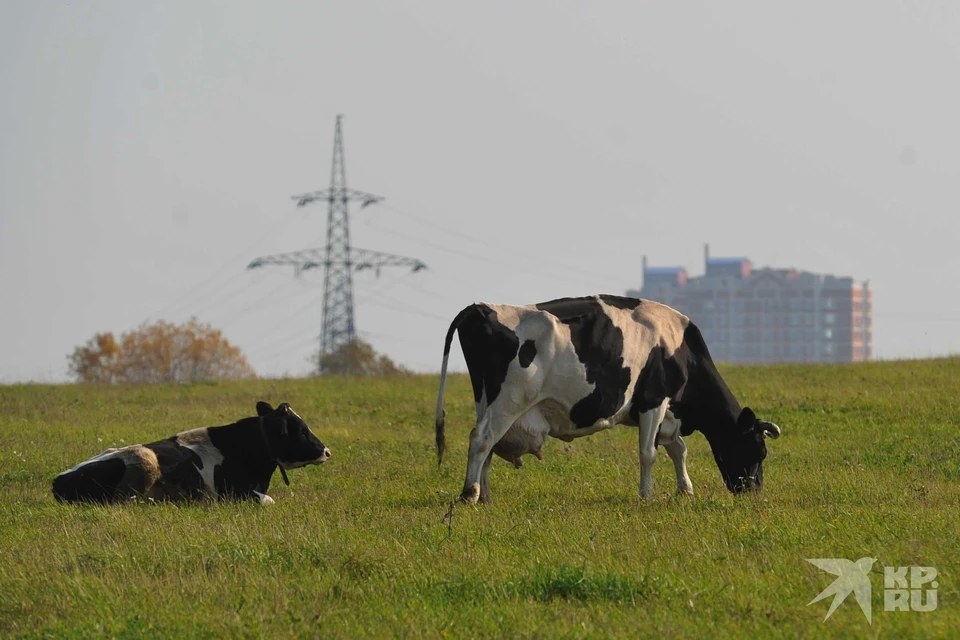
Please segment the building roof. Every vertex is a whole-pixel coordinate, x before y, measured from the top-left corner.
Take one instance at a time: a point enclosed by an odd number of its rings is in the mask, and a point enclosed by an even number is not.
[[[645,274],[652,275],[672,275],[687,271],[684,267],[647,267],[645,270]]]
[[[745,257],[721,257],[717,258],[707,258],[707,264],[714,264],[718,265],[727,264],[736,264],[744,262],[749,262],[749,259]]]

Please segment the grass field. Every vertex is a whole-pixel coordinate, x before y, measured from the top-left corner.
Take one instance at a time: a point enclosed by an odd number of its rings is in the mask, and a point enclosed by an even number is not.
[[[392,380],[293,380],[150,387],[0,386],[0,635],[7,637],[544,637],[956,637],[960,630],[957,581],[960,553],[960,359],[845,366],[723,367],[722,372],[740,401],[783,428],[783,438],[770,443],[763,494],[735,498],[726,491],[702,435],[687,437],[695,498],[674,497],[673,465],[662,451],[654,471],[654,498],[642,503],[638,496],[637,430],[622,427],[568,444],[551,439],[540,462],[530,456],[520,471],[497,459],[491,469],[492,505],[457,507],[451,525],[440,521],[462,486],[473,405],[468,379],[455,375],[447,391],[448,457],[438,471],[432,444],[436,375]],[[195,426],[225,424],[252,413],[257,399],[290,402],[334,453],[330,464],[290,472],[291,488],[274,477],[271,508],[247,504],[130,504],[105,508],[59,505],[49,494],[52,476],[111,445],[150,441]],[[856,558],[877,557],[872,576],[873,623],[869,626],[852,596],[824,623],[830,599],[806,606],[833,579],[803,558]],[[882,567],[889,565],[924,565],[938,568],[938,609],[929,613],[883,611]]]

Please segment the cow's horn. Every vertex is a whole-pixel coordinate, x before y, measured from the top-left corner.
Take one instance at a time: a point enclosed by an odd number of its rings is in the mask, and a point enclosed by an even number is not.
[[[773,439],[779,438],[781,434],[781,429],[776,424],[769,422],[762,422],[764,433]]]

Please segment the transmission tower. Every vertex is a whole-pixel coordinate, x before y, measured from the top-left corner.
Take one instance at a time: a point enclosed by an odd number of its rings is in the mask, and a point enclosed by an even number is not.
[[[426,268],[425,264],[419,260],[386,253],[355,248],[350,243],[348,202],[359,201],[362,208],[383,201],[383,197],[347,188],[346,183],[341,123],[342,115],[337,115],[330,185],[328,189],[293,196],[299,208],[318,201],[326,201],[328,206],[326,249],[311,249],[256,258],[248,265],[248,269],[269,265],[292,265],[296,275],[313,268],[324,267],[324,287],[322,329],[320,340],[320,374],[324,373],[322,369],[323,356],[334,353],[352,341],[356,336],[352,272],[374,268],[378,276],[382,267],[409,267],[415,272]]]

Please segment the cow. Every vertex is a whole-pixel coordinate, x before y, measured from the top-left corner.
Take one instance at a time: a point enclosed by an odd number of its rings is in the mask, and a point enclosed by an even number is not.
[[[686,468],[686,446],[682,438],[698,430],[707,438],[726,487],[735,494],[762,487],[766,437],[778,438],[782,430],[774,423],[758,420],[751,408],[741,408],[717,370],[698,327],[679,311],[653,301],[604,294],[587,297],[564,298],[527,306],[478,303],[465,307],[453,320],[446,335],[435,417],[438,462],[442,462],[445,445],[443,399],[449,353],[454,332],[458,332],[474,395],[477,420],[470,439],[466,477],[460,500],[470,503],[490,501],[489,467],[493,453],[519,467],[521,456],[528,453],[541,458],[541,447],[548,435],[568,442],[621,424],[639,428],[640,494],[645,499],[652,491],[651,470],[660,444],[675,464],[678,492],[692,495],[692,486]]]
[[[61,502],[108,503],[137,498],[158,501],[184,501],[204,499],[253,500],[266,505],[275,502],[267,493],[274,471],[279,468],[285,484],[290,485],[285,470],[322,464],[331,458],[331,453],[287,402],[274,409],[268,402],[256,403],[256,415],[225,426],[195,428],[156,442],[109,449],[56,476],[52,488],[54,497]]]

